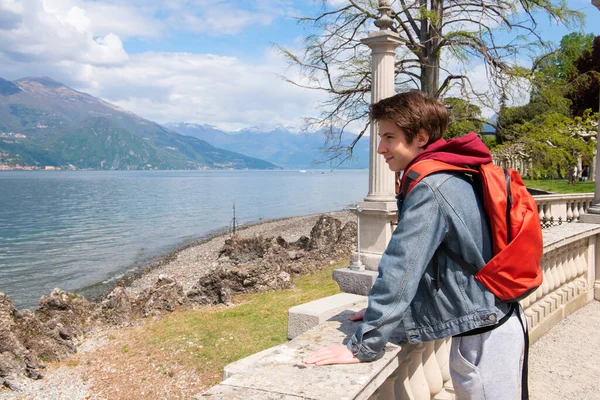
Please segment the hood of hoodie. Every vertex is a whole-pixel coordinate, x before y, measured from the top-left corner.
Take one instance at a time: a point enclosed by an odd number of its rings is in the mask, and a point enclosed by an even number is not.
[[[425,150],[412,160],[406,168],[408,170],[410,166],[419,161],[430,159],[441,161],[454,165],[461,166],[465,165],[476,166],[492,162],[492,156],[488,149],[474,131],[464,136],[447,140],[441,138],[430,144]]]

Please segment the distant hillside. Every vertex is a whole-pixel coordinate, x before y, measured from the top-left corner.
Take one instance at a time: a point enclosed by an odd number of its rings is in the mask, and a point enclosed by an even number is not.
[[[269,131],[261,131],[257,129],[247,129],[236,132],[226,132],[209,125],[205,125],[180,122],[164,124],[166,127],[179,133],[204,140],[214,146],[242,153],[254,157],[266,160],[279,166],[289,169],[330,168],[328,163],[318,163],[326,158],[326,154],[319,150],[324,144],[324,137],[321,133],[301,134],[293,133],[282,127]],[[359,169],[368,168],[369,158],[369,137],[363,137],[356,145],[353,156],[354,160],[346,162],[338,168],[350,168]]]
[[[203,140],[179,134],[88,94],[79,92],[49,78],[24,78],[11,82],[0,78],[0,164],[12,166],[17,164],[31,166],[51,166],[98,169],[274,169],[279,167],[266,161],[215,147]]]

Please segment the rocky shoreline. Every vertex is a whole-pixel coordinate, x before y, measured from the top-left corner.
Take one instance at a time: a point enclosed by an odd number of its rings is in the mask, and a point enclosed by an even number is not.
[[[88,301],[82,296],[56,289],[50,295],[42,297],[36,311],[16,310],[8,296],[0,294],[0,385],[15,391],[20,397],[27,396],[27,388],[36,380],[44,380],[45,363],[67,359],[81,347],[87,335],[105,329],[129,326],[146,317],[158,317],[165,313],[182,308],[230,303],[233,294],[290,288],[292,276],[311,272],[349,255],[355,247],[356,229],[355,216],[347,211],[326,214],[297,217],[265,222],[243,228],[234,236],[220,235],[186,247],[165,257],[134,276],[120,280],[112,291],[95,302]]]

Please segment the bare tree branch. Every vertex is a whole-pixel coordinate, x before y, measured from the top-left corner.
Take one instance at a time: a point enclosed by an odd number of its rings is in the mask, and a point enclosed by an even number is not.
[[[576,24],[582,21],[582,13],[569,9],[562,0],[397,0],[392,3],[394,27],[401,42],[395,62],[395,80],[397,89],[418,88],[439,97],[455,94],[485,107],[497,107],[498,99],[506,95],[510,86],[533,75],[518,64],[527,55],[535,60],[533,68],[542,60],[540,56],[552,49],[539,32],[538,19],[543,13],[561,24]],[[346,131],[364,120],[363,127],[368,127],[368,109],[370,101],[371,79],[370,50],[359,41],[373,29],[372,24],[378,17],[378,2],[374,0],[347,0],[346,4],[334,7],[327,1],[323,1],[323,8],[318,15],[299,18],[300,23],[310,24],[321,33],[307,35],[303,54],[296,54],[280,46],[275,46],[299,75],[284,74],[285,80],[296,86],[327,93],[327,100],[323,102],[319,115],[305,118],[305,129],[317,129],[324,132],[329,163],[340,157],[345,160],[352,155],[352,150],[365,130],[346,142],[342,140]],[[487,80],[490,84],[488,89],[475,89],[468,70],[477,64],[483,64]]]

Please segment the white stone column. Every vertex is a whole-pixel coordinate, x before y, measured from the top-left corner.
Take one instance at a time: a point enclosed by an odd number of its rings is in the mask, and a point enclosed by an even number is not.
[[[592,223],[596,223],[600,224],[600,174],[597,173],[600,171],[600,157],[597,155],[600,154],[600,112],[599,114],[599,123],[598,125],[599,133],[597,137],[597,148],[595,157],[594,169],[593,173],[595,176],[594,197],[594,201],[593,205],[586,210],[586,213],[581,216],[581,222]],[[592,4],[600,10],[600,0],[591,0]]]
[[[395,174],[390,170],[382,156],[376,152],[380,141],[377,123],[372,123],[370,129],[370,157],[369,180],[369,191],[364,201],[359,203],[363,210],[361,214],[361,260],[368,270],[376,271],[382,254],[391,238],[393,230],[391,225],[397,221],[397,209],[395,195]],[[394,84],[395,80],[395,50],[400,43],[398,36],[395,32],[388,30],[382,30],[371,34],[361,41],[372,49],[372,88],[371,92],[372,104],[395,94]]]
[[[389,169],[382,156],[376,153],[379,143],[378,127],[376,123],[371,123],[370,133],[369,191],[364,200],[357,205],[361,207],[360,218],[360,262],[358,262],[358,251],[354,254],[350,269],[345,268],[334,271],[333,277],[338,283],[342,291],[362,295],[367,295],[377,275],[377,270],[381,257],[391,237],[393,230],[393,225],[397,220],[397,209],[395,197],[395,174]],[[395,50],[401,42],[399,35],[390,29],[394,25],[391,16],[392,10],[388,0],[379,0],[379,6],[380,16],[374,24],[381,29],[360,41],[372,50],[372,73],[371,102],[374,103],[395,94]]]
[[[395,72],[395,50],[399,44],[398,35],[392,31],[380,31],[372,33],[368,38],[360,41],[370,47],[372,51],[372,77],[371,100],[372,104],[395,94]],[[370,152],[369,175],[369,191],[365,201],[388,202],[395,202],[395,176],[386,163],[384,158],[376,152],[380,141],[377,122],[370,125]]]

